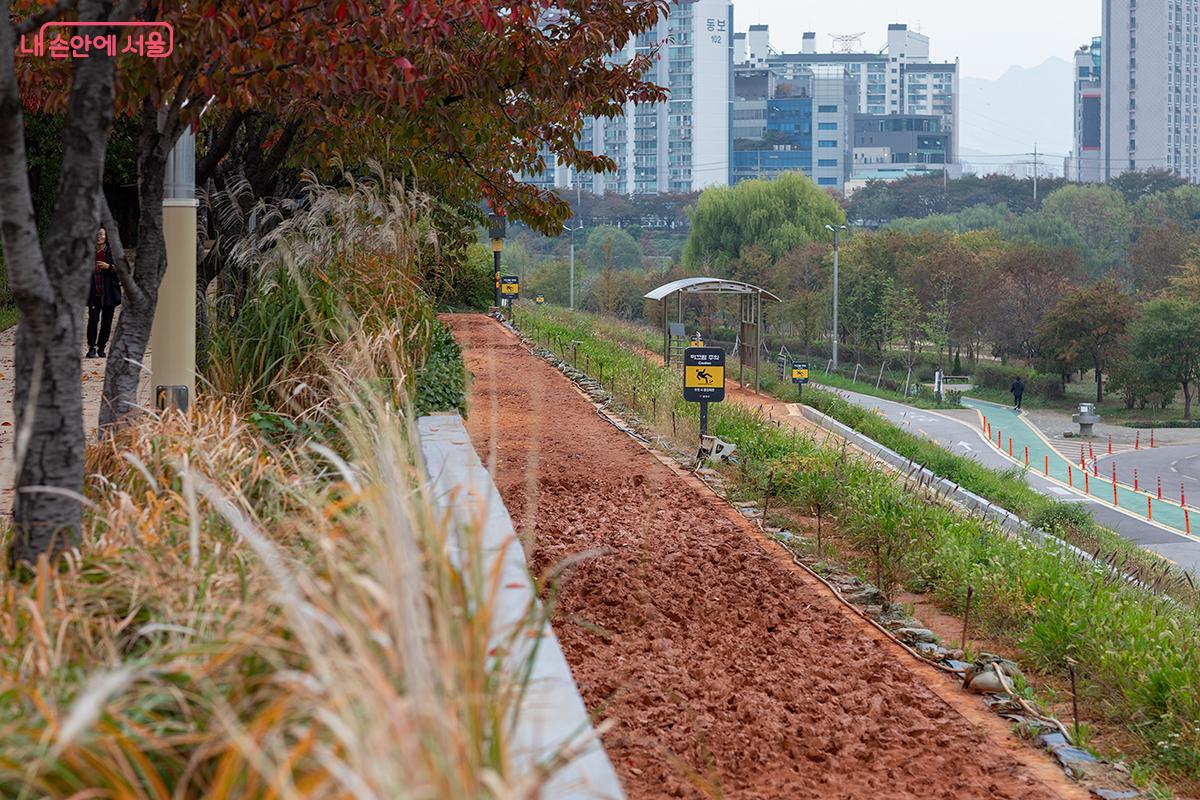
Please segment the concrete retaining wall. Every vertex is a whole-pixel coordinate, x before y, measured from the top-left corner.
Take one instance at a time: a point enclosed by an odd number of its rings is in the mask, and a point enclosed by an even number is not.
[[[498,612],[492,641],[496,643],[515,641],[519,644],[504,658],[514,671],[531,662],[532,666],[528,687],[518,707],[512,739],[514,762],[519,770],[528,771],[570,752],[570,761],[544,786],[542,797],[563,800],[624,799],[623,790],[590,719],[555,634],[543,617],[519,540],[495,484],[477,456],[461,418],[455,413],[422,417],[417,424],[424,461],[437,507],[450,512],[458,539],[451,539],[451,553],[461,566],[470,553],[481,553],[486,562],[480,568],[488,575],[494,569],[500,569]],[[477,535],[473,529],[483,520],[481,547],[466,546],[461,536]],[[522,634],[510,639],[515,630]]]

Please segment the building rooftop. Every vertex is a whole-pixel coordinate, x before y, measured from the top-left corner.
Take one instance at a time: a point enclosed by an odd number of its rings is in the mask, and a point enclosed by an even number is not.
[[[958,63],[949,63],[945,62],[939,63],[913,63],[909,62],[905,67],[908,72],[952,71],[956,71],[958,68]]]

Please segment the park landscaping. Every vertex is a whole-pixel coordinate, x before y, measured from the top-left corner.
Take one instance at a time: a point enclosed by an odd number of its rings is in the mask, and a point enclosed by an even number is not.
[[[306,212],[294,215],[261,242],[242,314],[215,320],[207,389],[189,414],[152,414],[88,445],[85,529],[79,549],[61,560],[5,572],[0,606],[0,794],[6,798],[91,796],[159,798],[374,796],[487,796],[513,785],[535,788],[550,775],[512,774],[510,721],[528,675],[490,659],[497,589],[479,572],[446,556],[451,524],[432,509],[410,424],[417,413],[462,408],[464,386],[460,351],[434,317],[434,298],[422,288],[421,272],[438,250],[419,196],[381,178],[347,189],[310,184]]]
[[[1104,725],[1119,727],[1133,738],[1142,776],[1158,774],[1168,783],[1194,788],[1200,772],[1196,756],[1200,726],[1200,667],[1200,633],[1196,587],[1152,560],[1142,562],[1143,585],[1130,584],[1105,567],[1105,559],[1127,569],[1136,555],[1086,520],[1036,495],[1014,475],[998,475],[957,457],[935,453],[927,442],[885,428],[885,423],[827,395],[809,391],[817,406],[859,422],[865,432],[898,447],[914,447],[913,456],[927,455],[931,468],[949,470],[953,479],[1000,497],[1054,532],[1070,536],[1073,529],[1103,540],[1100,562],[1082,560],[1054,544],[1007,537],[981,521],[908,492],[897,477],[812,436],[799,436],[744,408],[726,403],[710,413],[711,432],[738,445],[738,465],[729,469],[739,496],[759,499],[769,492],[775,503],[832,521],[845,548],[840,555],[891,595],[904,588],[932,594],[947,611],[961,614],[969,586],[974,590],[983,633],[1014,645],[1040,672],[1063,676],[1071,663],[1079,665],[1081,700]],[[662,368],[646,350],[646,329],[560,310],[525,311],[518,322],[536,340],[556,348],[595,379],[602,368],[616,400],[676,443],[696,441],[695,412],[680,400],[678,374]]]

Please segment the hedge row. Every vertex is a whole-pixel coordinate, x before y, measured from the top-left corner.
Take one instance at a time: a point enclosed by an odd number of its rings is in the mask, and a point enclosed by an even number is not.
[[[1038,373],[1015,367],[996,364],[980,364],[975,370],[973,377],[975,385],[984,388],[1008,391],[1017,377],[1021,377],[1029,394],[1043,399],[1055,401],[1064,399],[1065,394],[1061,379],[1057,376]]]

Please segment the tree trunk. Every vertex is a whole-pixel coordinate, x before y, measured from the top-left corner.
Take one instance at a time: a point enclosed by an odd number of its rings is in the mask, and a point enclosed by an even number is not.
[[[164,177],[167,157],[177,138],[177,132],[159,132],[157,110],[147,107],[143,112],[143,129],[139,141],[139,180],[140,214],[138,229],[139,244],[134,278],[140,291],[126,298],[114,332],[106,366],[105,380],[99,414],[99,426],[108,427],[138,409],[138,390],[156,308],[158,291],[166,269],[166,249],[163,226]]]
[[[1096,392],[1096,402],[1099,406],[1103,401],[1103,378],[1101,369],[1098,365],[1095,370]]]
[[[1192,400],[1191,385],[1190,381],[1184,381],[1182,385],[1185,403],[1184,406],[1184,420],[1191,420],[1191,404]]]
[[[77,542],[82,525],[81,495],[83,487],[84,445],[81,379],[82,313],[95,260],[95,237],[99,224],[101,183],[107,138],[114,114],[114,67],[111,59],[98,52],[75,62],[62,135],[63,154],[51,226],[39,242],[33,212],[23,140],[24,126],[13,62],[14,34],[6,3],[0,23],[0,215],[4,249],[15,300],[21,312],[14,358],[14,413],[17,444],[13,512],[15,532],[9,556],[10,565],[35,562],[41,554],[55,554]],[[79,19],[95,22],[105,17],[105,5],[95,0],[80,0]]]

